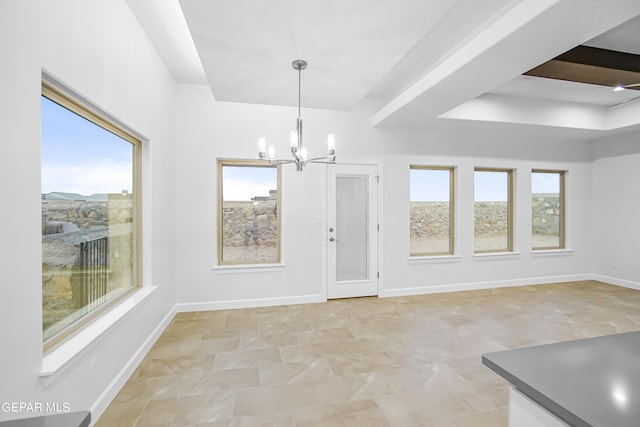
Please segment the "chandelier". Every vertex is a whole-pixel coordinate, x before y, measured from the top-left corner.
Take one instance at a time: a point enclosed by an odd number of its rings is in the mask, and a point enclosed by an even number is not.
[[[273,164],[284,164],[295,163],[297,171],[301,171],[306,164],[311,163],[335,163],[336,156],[335,151],[335,139],[333,134],[329,134],[327,140],[328,152],[327,156],[322,157],[308,158],[306,147],[303,147],[303,125],[301,117],[301,71],[307,68],[307,62],[303,60],[294,60],[292,64],[293,69],[298,71],[298,116],[296,122],[296,130],[291,131],[290,139],[292,159],[275,159],[275,147],[271,144],[267,150],[265,137],[260,137],[258,142],[259,158],[262,160],[266,160]]]

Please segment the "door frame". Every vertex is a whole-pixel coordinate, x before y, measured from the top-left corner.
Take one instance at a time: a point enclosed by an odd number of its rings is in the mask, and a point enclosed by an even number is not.
[[[346,167],[352,166],[357,167],[364,166],[376,168],[375,181],[370,184],[375,187],[377,193],[374,206],[376,211],[374,221],[377,221],[376,240],[376,246],[370,255],[370,259],[374,259],[377,267],[377,277],[372,278],[376,283],[376,292],[373,296],[381,296],[383,291],[382,282],[382,266],[381,262],[382,250],[382,198],[381,173],[382,168],[380,164],[376,163],[336,163],[335,166]],[[329,239],[329,198],[331,193],[330,188],[331,184],[330,175],[332,165],[328,165],[326,169],[325,178],[325,187],[324,196],[326,203],[326,208],[323,215],[323,222],[324,230],[321,234],[323,249],[324,265],[323,272],[325,284],[322,291],[324,299],[329,299],[329,284],[331,279],[329,269],[330,262]],[[356,169],[353,174],[358,174]]]

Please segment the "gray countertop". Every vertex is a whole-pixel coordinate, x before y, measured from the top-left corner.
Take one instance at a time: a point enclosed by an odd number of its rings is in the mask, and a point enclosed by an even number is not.
[[[0,422],[0,427],[86,427],[89,425],[91,418],[89,411],[82,411],[78,412],[75,412],[51,415],[8,421]]]
[[[481,357],[484,364],[507,380],[516,388],[544,408],[572,426],[613,427],[640,427],[640,332],[627,333],[485,354]]]

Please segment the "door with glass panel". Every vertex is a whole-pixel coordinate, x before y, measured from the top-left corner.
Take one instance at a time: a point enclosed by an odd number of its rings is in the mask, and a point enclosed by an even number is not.
[[[378,295],[378,254],[377,167],[366,165],[329,165],[328,172],[328,298],[341,298]]]

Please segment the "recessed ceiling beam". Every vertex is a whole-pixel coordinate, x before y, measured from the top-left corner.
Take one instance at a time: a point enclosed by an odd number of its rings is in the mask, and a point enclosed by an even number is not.
[[[621,52],[581,45],[558,56],[525,73],[525,75],[598,85],[614,87],[633,85],[640,83],[640,55]],[[629,87],[640,91],[640,86]]]

